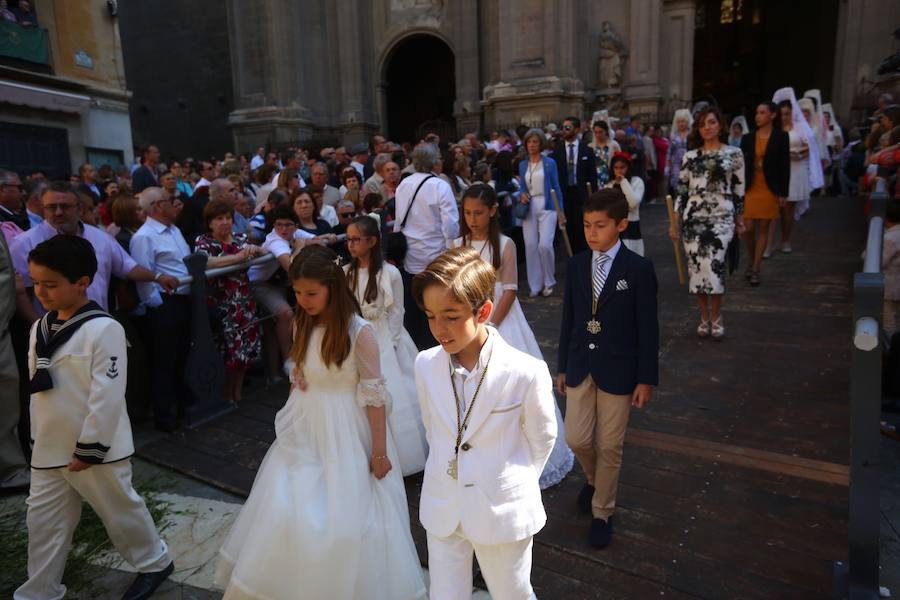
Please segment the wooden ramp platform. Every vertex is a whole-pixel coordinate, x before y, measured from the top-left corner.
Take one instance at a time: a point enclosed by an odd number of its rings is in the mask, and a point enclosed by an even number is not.
[[[764,262],[761,288],[750,288],[738,272],[733,274],[723,310],[728,338],[720,343],[698,340],[693,333],[698,320],[690,298],[678,285],[662,206],[652,205],[642,208],[642,223],[648,255],[655,262],[660,283],[661,386],[646,410],[632,413],[620,483],[613,545],[603,551],[594,551],[585,542],[589,519],[575,510],[575,499],[585,479],[578,466],[560,485],[543,492],[549,523],[535,540],[533,582],[541,599],[621,598],[794,599],[830,597],[833,561],[846,559],[849,440],[848,380],[852,273],[859,268],[864,222],[854,199],[814,199],[812,211],[797,225],[793,253]],[[286,388],[253,388],[239,410],[200,428],[163,437],[139,449],[140,456],[246,496],[258,467],[274,435],[272,419],[286,398]],[[554,374],[561,285],[552,298],[521,299]],[[416,517],[421,475],[406,479],[413,532],[423,563],[426,559],[424,535]],[[561,262],[558,278],[566,276]]]

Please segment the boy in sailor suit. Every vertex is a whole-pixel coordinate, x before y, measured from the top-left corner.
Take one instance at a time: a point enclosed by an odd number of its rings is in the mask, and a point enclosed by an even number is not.
[[[593,516],[587,541],[595,548],[602,549],[609,545],[612,535],[612,522],[625,435],[631,406],[640,409],[648,402],[658,381],[658,351],[657,282],[652,262],[624,247],[618,236],[627,229],[628,204],[622,191],[608,187],[592,194],[583,205],[583,227],[589,248],[568,260],[558,352],[558,391],[567,396],[565,423],[567,441],[581,465],[587,480],[578,498],[578,509]]]
[[[16,600],[49,600],[63,598],[67,590],[61,581],[73,533],[81,515],[82,499],[88,502],[101,519],[117,551],[141,573],[122,598],[129,599],[148,598],[174,569],[165,543],[161,540],[142,498],[132,489],[130,457],[134,450],[124,397],[126,381],[126,342],[123,328],[85,294],[98,265],[91,243],[77,236],[59,235],[36,246],[29,254],[29,273],[34,282],[35,295],[49,312],[31,328],[29,356],[31,391],[32,480],[27,504],[28,550],[28,580],[13,593]]]
[[[531,586],[532,538],[546,522],[538,480],[553,447],[557,431],[552,380],[546,364],[506,344],[496,330],[485,325],[491,313],[496,274],[492,265],[479,259],[478,252],[468,246],[446,251],[413,279],[413,297],[426,314],[431,332],[441,345],[419,353],[415,367],[417,391],[430,450],[425,469],[420,506],[420,519],[427,532],[431,600],[460,600],[472,598],[472,553],[477,557],[490,593],[495,600],[524,600],[535,597]]]

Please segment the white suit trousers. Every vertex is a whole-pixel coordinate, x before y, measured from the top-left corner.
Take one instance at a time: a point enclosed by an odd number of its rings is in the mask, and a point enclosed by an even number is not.
[[[166,544],[161,539],[145,503],[132,486],[132,468],[130,459],[113,463],[93,466],[81,472],[70,472],[66,468],[50,469],[32,469],[31,487],[27,501],[28,555],[28,581],[14,592],[14,600],[55,600],[65,597],[66,588],[61,582],[67,556],[71,547],[73,534],[81,516],[82,500],[87,501],[102,521],[113,544],[124,559],[140,572],[154,572],[164,570],[171,562]]]
[[[556,286],[554,240],[557,223],[557,215],[555,211],[545,210],[545,199],[542,195],[531,197],[529,216],[522,223],[523,236],[526,253],[526,268],[528,284],[531,291],[537,293],[546,287]]]
[[[532,561],[533,537],[511,543],[491,545],[474,544],[468,540],[460,527],[452,535],[442,538],[427,534],[430,587],[429,600],[471,600],[473,588],[473,551],[477,559],[492,600],[531,600],[535,597],[530,580]]]

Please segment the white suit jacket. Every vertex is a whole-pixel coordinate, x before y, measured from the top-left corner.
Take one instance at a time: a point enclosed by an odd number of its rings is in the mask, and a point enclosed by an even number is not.
[[[114,462],[131,456],[134,451],[132,432],[125,402],[127,370],[126,338],[122,326],[112,318],[96,318],[86,322],[53,354],[49,368],[53,389],[31,395],[31,433],[33,448],[31,466],[40,469],[58,468],[67,465],[74,454],[84,461],[96,464]],[[31,329],[29,353],[29,375],[33,376],[36,369],[35,348],[38,320]]]
[[[493,328],[488,328],[490,338],[481,351],[491,351],[489,367],[458,454],[458,480],[447,475],[448,462],[453,458],[457,429],[457,419],[451,385],[450,356],[440,346],[421,352],[417,358],[415,368],[417,390],[430,450],[425,469],[419,513],[421,523],[430,534],[440,537],[450,536],[461,524],[467,537],[475,543],[486,544],[508,543],[528,538],[540,530],[546,521],[539,485],[539,477],[554,445],[557,429],[552,381],[547,364],[509,346]]]

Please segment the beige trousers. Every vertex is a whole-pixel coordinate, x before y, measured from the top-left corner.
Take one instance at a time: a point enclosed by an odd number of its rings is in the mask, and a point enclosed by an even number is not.
[[[586,475],[587,482],[595,487],[592,503],[593,518],[607,518],[613,514],[626,430],[631,409],[631,395],[616,395],[607,393],[597,388],[590,374],[577,387],[568,387],[565,420],[566,440]]]

